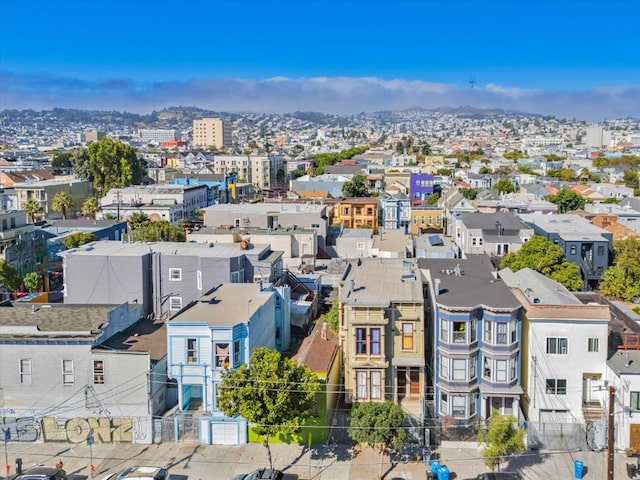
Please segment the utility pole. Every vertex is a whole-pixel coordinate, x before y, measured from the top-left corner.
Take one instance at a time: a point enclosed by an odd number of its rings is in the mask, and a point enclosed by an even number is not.
[[[614,480],[614,410],[615,388],[612,384],[609,388],[608,422],[607,439],[607,480]]]
[[[118,189],[116,192],[117,214],[117,221],[120,221],[120,193]]]

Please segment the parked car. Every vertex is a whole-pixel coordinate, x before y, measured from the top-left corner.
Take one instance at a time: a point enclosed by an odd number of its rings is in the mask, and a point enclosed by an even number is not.
[[[246,474],[242,474],[232,477],[232,480],[281,480],[284,478],[284,474],[280,470],[270,469],[260,469]]]
[[[20,475],[14,478],[14,480],[67,480],[66,472],[61,468],[42,466],[37,466],[29,469],[24,472]]]
[[[475,480],[524,480],[520,473],[514,472],[488,472],[486,473],[482,473],[477,476]]]
[[[100,480],[169,480],[170,476],[167,470],[163,468],[157,467],[134,466],[126,468],[120,472],[111,474],[104,477]]]

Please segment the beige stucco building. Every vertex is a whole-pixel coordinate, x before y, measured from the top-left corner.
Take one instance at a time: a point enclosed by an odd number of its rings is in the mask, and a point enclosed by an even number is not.
[[[220,118],[202,118],[193,120],[193,146],[198,147],[214,147],[218,149],[231,146],[232,142],[231,129],[231,125],[226,121]]]

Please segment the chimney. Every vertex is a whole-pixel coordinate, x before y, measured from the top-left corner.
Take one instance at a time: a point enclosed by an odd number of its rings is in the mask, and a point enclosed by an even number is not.
[[[435,278],[434,281],[434,287],[435,295],[439,295],[440,293],[440,287],[441,281],[439,278]]]
[[[327,323],[325,322],[323,322],[321,329],[321,335],[322,339],[326,340],[328,339],[327,332]]]

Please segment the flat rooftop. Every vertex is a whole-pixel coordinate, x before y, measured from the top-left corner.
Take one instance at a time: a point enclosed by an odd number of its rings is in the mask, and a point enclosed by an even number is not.
[[[160,361],[167,353],[167,334],[165,322],[152,319],[143,318],[130,327],[126,330],[113,336],[101,344],[102,346],[119,351],[144,352],[149,352],[152,361]]]
[[[387,306],[392,302],[401,303],[423,303],[422,282],[420,275],[413,260],[409,260],[386,258],[365,258],[351,262],[341,283],[344,284],[340,294],[340,300],[350,305],[357,305],[383,307]],[[353,290],[351,287],[353,280]]]
[[[204,323],[210,326],[230,327],[247,321],[262,304],[275,293],[271,291],[261,290],[258,284],[229,284],[221,284],[218,289],[201,297],[197,302],[187,309],[177,314],[169,320],[169,323]]]
[[[72,249],[60,253],[60,256],[67,257],[80,255],[129,256],[137,257],[154,252],[158,252],[167,255],[196,256],[214,258],[230,258],[252,253],[257,253],[270,248],[269,245],[262,245],[250,244],[246,250],[242,250],[239,243],[196,243],[174,242],[136,242],[128,243],[120,241],[103,240],[94,242]]]
[[[339,238],[373,238],[373,229],[361,228],[345,228],[340,232]]]
[[[542,305],[583,305],[582,302],[561,284],[527,267],[514,273],[510,268],[500,270],[499,274],[505,284],[511,288],[519,288],[524,295],[528,298],[531,303],[539,303]]]
[[[559,214],[555,215],[533,214],[519,214],[519,216],[525,223],[536,226],[548,233],[556,233],[566,240],[594,240],[607,241],[608,237],[602,236],[605,234],[611,236],[609,232],[594,225],[588,220],[578,215],[572,214]]]
[[[326,205],[309,203],[274,203],[236,204],[221,204],[209,206],[201,209],[206,214],[214,214],[217,212],[230,212],[239,214],[248,213],[262,214],[271,213],[275,214],[282,213],[319,213],[326,209]]]
[[[424,258],[418,259],[418,265],[421,270],[428,270],[431,281],[435,284],[435,279],[440,279],[440,290],[435,299],[437,303],[447,307],[468,309],[483,305],[489,308],[504,309],[516,309],[521,305],[504,282],[494,276],[494,268],[488,256],[484,255],[469,255],[467,259],[432,259]]]

